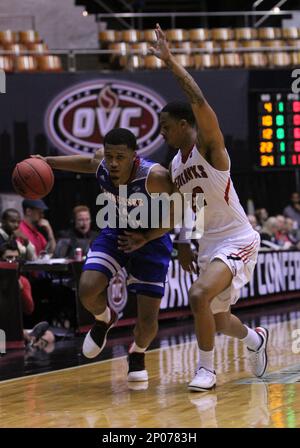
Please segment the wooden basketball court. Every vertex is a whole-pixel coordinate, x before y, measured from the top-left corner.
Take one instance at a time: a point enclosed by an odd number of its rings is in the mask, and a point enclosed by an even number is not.
[[[251,377],[247,370],[248,366],[245,347],[238,341],[221,335],[216,336],[216,364],[218,385],[215,391],[204,393],[192,393],[187,390],[187,384],[192,377],[197,361],[198,350],[194,338],[178,345],[170,345],[148,352],[146,361],[150,379],[148,383],[128,383],[126,379],[127,359],[123,357],[59,371],[0,382],[0,427],[30,427],[131,428],[149,428],[254,427],[291,428],[300,427],[300,354],[294,353],[296,347],[292,331],[300,327],[300,320],[298,312],[293,319],[269,324],[270,335],[269,350],[269,365],[267,373],[263,380]]]

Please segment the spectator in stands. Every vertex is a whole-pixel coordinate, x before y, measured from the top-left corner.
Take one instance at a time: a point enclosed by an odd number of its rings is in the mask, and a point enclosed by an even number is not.
[[[287,236],[289,240],[292,244],[292,248],[295,249],[300,249],[300,229],[297,229],[297,223],[290,218],[285,218],[285,231]]]
[[[24,314],[29,315],[33,313],[34,309],[34,302],[32,296],[31,286],[27,278],[21,275],[20,274],[19,279],[18,278],[22,305],[22,307]],[[17,243],[16,241],[9,241],[4,243],[0,247],[0,260],[3,261],[10,262],[8,263],[18,262],[20,258],[20,254]]]
[[[81,248],[84,256],[87,254],[91,241],[97,236],[97,232],[91,230],[91,216],[90,211],[88,207],[84,205],[78,205],[72,210],[73,217],[72,221],[73,225],[69,230],[60,232],[60,238],[57,244],[57,247],[55,252],[55,256],[60,257],[73,258],[75,254],[75,248]]]
[[[265,225],[264,224],[268,218],[269,215],[268,214],[267,210],[264,208],[260,208],[255,211],[255,218],[256,216],[258,226],[260,226],[261,228]]]
[[[259,225],[258,227],[256,216],[254,215],[248,214],[250,215],[247,215],[249,222],[253,228],[255,230],[259,232],[261,229]]]
[[[293,192],[290,199],[290,204],[284,208],[283,215],[288,218],[290,218],[297,222],[297,225],[300,230],[300,194],[297,192]]]
[[[22,205],[23,209],[24,217],[20,224],[20,229],[25,236],[29,239],[34,246],[38,256],[45,251],[51,254],[54,252],[56,245],[54,234],[51,226],[48,220],[44,219],[43,215],[44,211],[48,209],[44,201],[40,200],[34,200],[24,199]],[[45,237],[41,231],[45,232],[47,239]]]
[[[276,216],[278,228],[275,237],[278,243],[281,247],[283,249],[290,249],[292,245],[292,244],[287,235],[285,223],[285,219],[283,215],[278,215]]]
[[[0,229],[0,245],[5,242],[16,241],[21,257],[27,260],[34,260],[36,257],[35,249],[32,243],[28,239],[21,231],[19,227],[21,221],[21,217],[19,212],[15,209],[11,208],[12,209],[7,209],[3,212],[1,220],[2,227]]]
[[[264,225],[260,234],[261,238],[261,247],[270,249],[277,250],[281,248],[276,239],[276,232],[278,231],[278,227],[277,218],[273,217],[269,217],[264,224]]]

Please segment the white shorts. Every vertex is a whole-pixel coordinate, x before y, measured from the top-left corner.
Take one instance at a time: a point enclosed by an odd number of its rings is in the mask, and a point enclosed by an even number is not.
[[[240,291],[243,286],[249,282],[254,270],[257,260],[258,251],[260,244],[260,235],[254,230],[242,235],[229,238],[222,238],[202,237],[199,241],[198,263],[200,271],[200,275],[205,271],[209,263],[216,259],[221,259],[230,269],[233,275],[233,279],[231,285],[212,300],[211,307],[213,314],[229,311],[231,305],[236,303],[240,296]]]

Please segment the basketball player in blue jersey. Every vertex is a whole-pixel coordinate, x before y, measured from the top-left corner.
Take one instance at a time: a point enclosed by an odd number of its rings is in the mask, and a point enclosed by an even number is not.
[[[262,327],[252,329],[243,324],[238,318],[231,313],[231,305],[237,302],[242,287],[250,281],[257,260],[260,238],[257,232],[253,230],[239,201],[230,176],[230,161],[216,115],[205,98],[200,88],[189,73],[179,63],[170,51],[165,35],[157,23],[155,31],[157,38],[155,45],[149,49],[151,53],[163,60],[177,80],[188,98],[190,104],[182,102],[171,102],[162,109],[160,116],[161,133],[169,146],[178,150],[171,163],[170,169],[173,181],[181,194],[203,194],[205,201],[203,209],[204,223],[203,235],[198,242],[198,266],[201,274],[189,290],[189,299],[194,317],[195,328],[199,349],[199,363],[195,376],[187,388],[193,391],[208,391],[216,386],[216,373],[214,369],[214,343],[215,333],[219,332],[239,339],[245,344],[252,373],[258,377],[263,377],[267,366],[267,354],[268,330]],[[193,254],[189,243],[185,239],[185,243],[178,245],[179,259],[184,269],[190,271],[194,269]],[[133,233],[124,237],[123,244],[128,243],[134,250],[135,240],[139,246],[143,235]],[[159,231],[155,230],[155,236],[159,236]]]
[[[117,316],[114,310],[108,307],[106,292],[110,280],[121,268],[130,264],[130,274],[127,288],[137,294],[138,315],[136,325],[134,329],[134,341],[129,350],[128,360],[129,364],[128,381],[148,381],[148,375],[144,359],[146,350],[156,335],[158,328],[158,315],[171,255],[172,245],[169,234],[165,233],[157,238],[155,234],[151,236],[147,229],[141,229],[143,243],[130,254],[130,244],[122,244],[122,237],[126,236],[126,229],[114,228],[107,226],[92,243],[84,265],[79,287],[79,295],[83,306],[95,316],[95,324],[86,336],[83,345],[83,354],[89,358],[94,358],[100,354],[106,343],[107,333],[117,321]],[[117,210],[120,206],[119,187],[126,185],[128,198],[133,193],[139,192],[144,194],[148,200],[145,206],[150,208],[152,193],[165,193],[172,194],[173,186],[168,171],[160,165],[138,157],[136,153],[136,138],[129,130],[120,128],[111,130],[104,138],[104,153],[100,150],[96,152],[94,157],[76,155],[51,157],[33,156],[45,160],[52,168],[81,173],[95,173],[102,193],[113,199]],[[126,205],[129,212],[134,206],[132,202]]]

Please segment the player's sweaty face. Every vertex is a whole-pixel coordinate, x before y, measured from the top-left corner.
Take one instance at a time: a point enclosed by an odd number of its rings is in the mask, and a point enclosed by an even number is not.
[[[125,183],[128,179],[130,175],[132,168],[135,156],[135,151],[129,148],[125,145],[116,145],[106,144],[104,150],[104,154],[105,162],[110,174],[111,179],[119,182],[120,183]]]
[[[180,120],[177,120],[170,116],[168,112],[162,112],[160,116],[160,132],[163,137],[168,145],[173,147],[177,149],[180,148],[180,145],[183,138],[182,129],[181,130]]]

